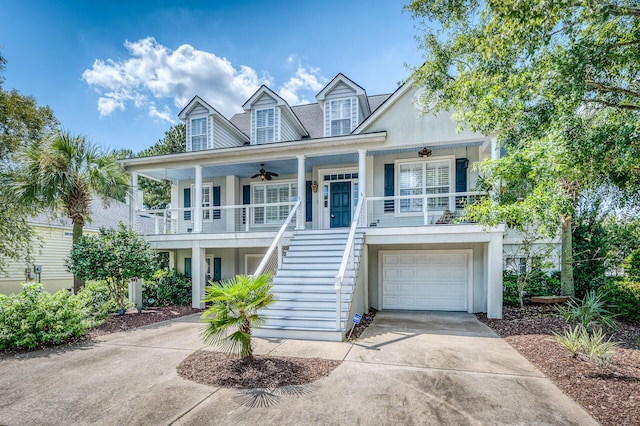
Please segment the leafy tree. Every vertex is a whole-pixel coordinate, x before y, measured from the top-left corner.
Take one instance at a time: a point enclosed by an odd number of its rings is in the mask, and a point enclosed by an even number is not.
[[[202,313],[202,319],[208,324],[203,333],[203,340],[208,344],[218,345],[230,355],[238,355],[243,358],[251,358],[253,353],[251,338],[252,328],[258,326],[264,322],[264,318],[259,314],[259,310],[267,307],[276,301],[271,291],[271,274],[264,273],[255,277],[240,275],[231,280],[220,285],[214,284],[207,287],[204,301],[211,306]]]
[[[489,224],[503,222],[517,226],[523,223],[537,224],[544,235],[554,235],[560,230],[562,237],[562,285],[564,294],[573,295],[573,255],[571,234],[576,206],[584,189],[609,183],[631,193],[637,190],[640,180],[637,164],[640,153],[638,141],[640,105],[640,8],[632,0],[578,1],[536,0],[507,0],[482,2],[477,0],[413,0],[405,8],[425,24],[421,45],[425,53],[425,62],[416,72],[416,80],[437,101],[435,111],[451,110],[454,118],[472,130],[493,135],[508,154],[499,160],[482,164],[489,186],[496,191],[495,196],[481,203],[476,211],[476,217]]]
[[[41,143],[32,143],[17,156],[18,164],[13,183],[13,189],[20,204],[31,204],[61,210],[73,221],[73,243],[77,244],[80,240],[84,224],[90,214],[90,202],[93,196],[102,196],[106,203],[107,198],[123,200],[129,188],[127,175],[112,155],[105,154],[83,137],[71,135],[65,132],[57,132]],[[76,294],[82,286],[82,281],[74,276],[74,290]]]
[[[7,91],[2,88],[4,80],[2,72],[5,68],[6,61],[0,54],[0,200],[0,235],[0,272],[4,272],[9,260],[23,260],[28,264],[32,247],[35,236],[32,229],[27,222],[27,218],[36,213],[36,209],[32,205],[18,203],[11,192],[9,183],[14,164],[12,160],[15,152],[30,142],[39,142],[43,140],[46,134],[56,127],[58,123],[49,107],[37,105],[36,100],[32,97],[22,95],[16,90]]]
[[[165,134],[164,138],[159,140],[155,145],[140,152],[137,156],[139,157],[180,153],[185,152],[186,148],[186,126],[182,123],[171,127]],[[170,181],[165,179],[161,182],[151,180],[141,176],[138,182],[139,187],[143,190],[144,198],[144,205],[150,209],[165,209],[170,202]]]
[[[133,278],[148,278],[157,270],[157,253],[144,238],[120,223],[117,229],[113,228],[100,230],[98,235],[84,236],[73,246],[67,262],[67,268],[73,273],[83,280],[103,280],[107,283],[109,290],[119,309],[125,309],[127,302],[128,281]]]

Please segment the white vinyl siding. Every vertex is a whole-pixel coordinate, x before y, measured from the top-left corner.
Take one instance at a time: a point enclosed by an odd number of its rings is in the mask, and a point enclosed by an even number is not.
[[[197,151],[204,150],[208,148],[208,121],[207,117],[199,117],[197,118],[192,118],[190,121],[190,151]]]
[[[253,185],[252,204],[260,204],[283,203],[292,201],[297,195],[297,183],[289,182],[291,183],[280,183],[258,184]],[[268,224],[281,224],[287,217],[291,207],[287,205],[254,208],[253,223],[257,225]]]
[[[302,137],[293,127],[291,123],[288,119],[290,114],[284,115],[284,108],[280,107],[279,110],[281,111],[280,118],[281,116],[280,125],[280,137],[278,141],[287,141],[298,140]]]
[[[214,116],[213,136],[214,144],[213,148],[225,148],[241,146],[243,145],[243,141],[232,135],[228,129],[228,124],[224,123],[222,119],[217,116]]]
[[[452,182],[451,175],[451,159],[442,160],[424,161],[412,163],[399,163],[397,168],[398,172],[398,195],[417,195],[447,193],[452,192],[451,186]],[[400,213],[423,213],[423,200],[420,198],[400,200]],[[449,208],[449,197],[441,197],[439,198],[428,198],[428,210],[444,210]]]

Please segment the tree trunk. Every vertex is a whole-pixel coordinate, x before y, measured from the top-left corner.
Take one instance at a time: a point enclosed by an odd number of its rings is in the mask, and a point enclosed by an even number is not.
[[[575,297],[575,293],[573,275],[573,259],[572,236],[572,216],[563,216],[562,220],[561,237],[561,242],[562,246],[561,251],[561,289],[562,295],[573,297]]]
[[[82,236],[83,230],[83,223],[79,221],[73,220],[73,233],[72,240],[73,244],[77,244]],[[76,294],[82,289],[84,285],[84,281],[74,274],[73,280],[74,282],[74,294]]]

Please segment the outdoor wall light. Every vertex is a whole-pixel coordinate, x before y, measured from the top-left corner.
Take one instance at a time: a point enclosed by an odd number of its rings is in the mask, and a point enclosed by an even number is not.
[[[315,193],[318,191],[318,186],[317,181],[313,181],[312,185],[311,186],[312,192]]]

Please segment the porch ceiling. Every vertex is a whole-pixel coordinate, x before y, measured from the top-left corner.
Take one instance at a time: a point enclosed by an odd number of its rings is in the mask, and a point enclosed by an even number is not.
[[[297,174],[297,159],[292,152],[292,158],[276,160],[244,159],[249,160],[235,163],[229,163],[221,165],[203,165],[202,178],[212,178],[228,176],[249,177],[257,174],[263,163],[266,170],[281,175]],[[305,172],[311,172],[313,167],[322,167],[358,163],[358,156],[357,152],[330,154],[311,156],[307,155],[305,159]],[[190,180],[194,178],[196,170],[192,167],[168,168],[159,168],[138,172],[143,176],[158,180]],[[414,146],[390,149],[368,151],[367,156],[374,156],[415,152],[421,147]],[[482,142],[470,142],[457,144],[429,145],[430,149],[434,150],[455,149],[459,148],[480,146]]]

